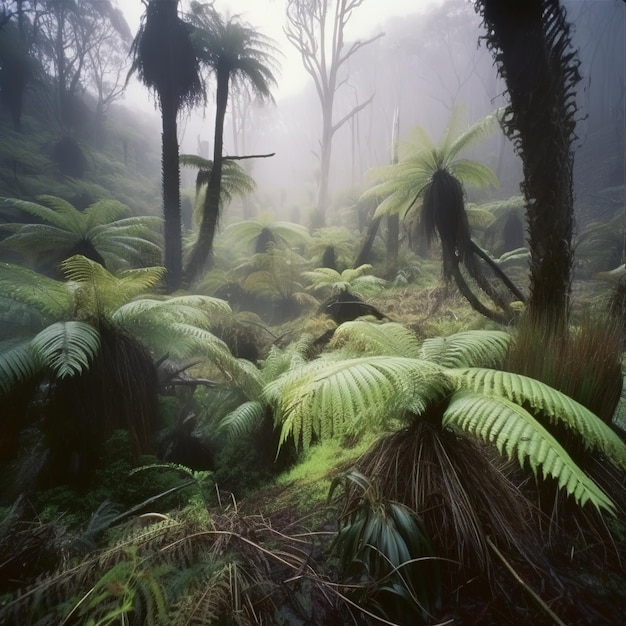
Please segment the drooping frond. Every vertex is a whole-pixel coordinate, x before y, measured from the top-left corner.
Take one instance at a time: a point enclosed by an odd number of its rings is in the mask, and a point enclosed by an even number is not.
[[[447,371],[455,378],[460,388],[493,397],[502,397],[521,406],[528,406],[536,415],[543,416],[552,424],[561,424],[571,431],[579,434],[584,445],[589,450],[599,450],[617,465],[626,468],[626,446],[611,428],[585,407],[568,396],[537,380],[518,374],[497,370],[477,368],[467,368]]]
[[[509,458],[516,456],[522,468],[527,460],[535,476],[540,469],[544,476],[552,476],[558,483],[559,488],[563,488],[582,505],[589,501],[597,508],[614,513],[616,508],[610,499],[585,473],[571,458],[555,438],[527,411],[521,406],[503,397],[493,397],[461,390],[453,395],[443,417],[443,426],[468,432],[495,445],[500,453]]]
[[[131,324],[143,315],[150,319],[150,323],[157,323],[159,315],[163,317],[163,322],[181,322],[193,324],[207,329],[229,318],[232,314],[232,310],[226,301],[213,297],[193,294],[162,299],[141,298],[123,305],[114,312],[111,319],[121,324]]]
[[[361,320],[347,321],[338,326],[329,345],[330,348],[338,348],[362,354],[398,356],[410,358],[422,358],[420,348],[415,334],[402,325],[394,322],[380,323]]]
[[[363,357],[349,360],[317,360],[290,371],[265,387],[264,395],[274,408],[277,421],[282,425],[280,445],[292,434],[296,445],[308,448],[314,438],[324,439],[344,433],[363,430],[368,428],[379,429],[400,424],[405,412],[418,413],[424,410],[428,403],[437,400],[451,390],[451,382],[440,367],[430,362],[398,357]]]
[[[502,364],[508,347],[511,341],[511,335],[502,331],[473,330],[460,332],[447,337],[436,337],[427,339],[423,342],[418,358],[432,361],[443,367],[449,368],[470,367],[496,367]]]
[[[58,197],[47,195],[42,195],[37,197],[38,203],[14,198],[3,198],[2,202],[7,204],[47,222],[51,225],[57,228],[70,231],[76,234],[82,234],[84,231],[85,222],[80,212],[68,202]]]
[[[227,414],[220,420],[219,429],[226,432],[231,436],[236,437],[240,437],[245,434],[251,432],[254,427],[258,425],[263,417],[266,407],[262,402],[255,400],[251,400],[243,403]]]
[[[88,230],[95,227],[104,225],[129,217],[130,211],[128,206],[118,201],[110,199],[104,199],[96,202],[87,207],[82,213],[84,219]]]
[[[31,341],[31,346],[41,364],[51,370],[57,378],[76,375],[89,368],[90,363],[99,351],[100,343],[100,333],[89,324],[77,321],[69,321],[67,322],[58,322],[49,326],[37,334]]]
[[[21,266],[7,263],[0,263],[0,293],[5,299],[32,306],[47,316],[58,319],[67,316],[72,308],[73,298],[72,291],[65,282],[52,279]]]
[[[10,391],[16,383],[31,378],[40,368],[40,364],[36,353],[31,349],[29,340],[21,340],[19,341],[5,341],[0,343],[0,394],[4,395]]]

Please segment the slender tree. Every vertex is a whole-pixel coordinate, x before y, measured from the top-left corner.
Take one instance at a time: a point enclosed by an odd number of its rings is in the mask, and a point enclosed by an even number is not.
[[[177,116],[182,107],[197,103],[201,93],[198,61],[190,37],[190,27],[177,15],[178,0],[151,0],[148,4],[144,20],[132,44],[133,64],[130,72],[136,72],[144,84],[156,93],[162,116],[162,178],[165,245],[164,264],[167,271],[166,281],[168,292],[176,291],[182,285],[182,257],[179,152],[177,136]]]
[[[573,256],[572,240],[573,226],[573,201],[572,184],[573,154],[572,150],[577,112],[575,87],[580,79],[576,52],[572,50],[570,30],[565,11],[558,0],[519,0],[504,3],[497,0],[477,0],[475,7],[482,17],[486,32],[485,39],[494,56],[499,72],[506,81],[510,103],[504,118],[504,129],[513,141],[523,163],[524,175],[522,190],[525,196],[529,238],[531,279],[529,313],[532,320],[545,322],[555,331],[564,330],[569,314]]]
[[[224,122],[228,103],[229,91],[233,84],[246,84],[259,99],[272,100],[271,89],[276,83],[273,71],[276,50],[270,39],[261,34],[251,27],[242,23],[237,16],[223,19],[210,4],[193,2],[191,6],[190,19],[194,27],[194,43],[198,57],[203,66],[214,76],[216,83],[216,105],[213,165],[207,189],[198,236],[186,269],[190,278],[197,277],[206,266],[212,252],[213,242],[220,215],[220,194],[223,164],[223,142]]]
[[[355,106],[345,115],[338,120],[333,118],[335,97],[340,87],[346,83],[345,77],[341,77],[340,72],[352,56],[362,48],[382,36],[381,34],[366,40],[356,41],[344,49],[345,28],[352,15],[353,10],[359,7],[365,0],[288,0],[287,7],[288,24],[285,31],[288,39],[299,52],[306,71],[311,75],[322,110],[322,133],[320,143],[320,177],[315,221],[317,225],[323,225],[327,206],[332,144],[335,133],[362,110],[371,103],[373,96]]]

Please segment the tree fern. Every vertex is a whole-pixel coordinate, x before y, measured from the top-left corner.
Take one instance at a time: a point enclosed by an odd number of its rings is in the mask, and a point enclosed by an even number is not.
[[[540,424],[538,420],[521,406],[502,397],[492,397],[465,391],[453,395],[448,406],[443,415],[442,426],[467,432],[495,445],[500,453],[509,458],[516,456],[522,468],[527,460],[535,476],[540,469],[544,476],[551,476],[557,480],[559,488],[563,488],[583,506],[588,500],[597,508],[615,512],[615,507],[610,499],[585,473],[571,458],[555,438]]]
[[[161,246],[160,234],[162,219],[151,216],[131,217],[129,208],[116,200],[101,200],[80,211],[65,200],[54,196],[42,195],[34,202],[10,198],[3,199],[2,203],[38,218],[44,223],[32,224],[18,223],[3,225],[3,230],[13,233],[0,243],[0,249],[11,249],[37,259],[59,261],[70,256],[83,248],[89,249],[94,258],[105,263],[113,270],[128,267],[131,260],[140,261],[146,256],[156,259],[160,258]]]
[[[369,293],[373,293],[380,290],[387,282],[368,273],[373,267],[368,264],[364,264],[355,269],[349,268],[340,273],[334,269],[322,267],[316,269],[312,271],[303,272],[303,276],[311,282],[309,289],[315,291],[320,291],[329,296],[335,296],[342,292],[348,291],[360,296]]]

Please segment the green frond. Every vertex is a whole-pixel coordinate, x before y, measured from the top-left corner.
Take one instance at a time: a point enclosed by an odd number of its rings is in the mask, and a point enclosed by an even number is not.
[[[604,509],[614,514],[615,508],[611,500],[583,471],[571,458],[555,438],[525,409],[511,401],[501,397],[491,397],[481,394],[462,391],[454,394],[443,416],[443,426],[467,432],[495,445],[499,452],[510,459],[515,455],[522,468],[527,460],[535,476],[540,469],[544,476],[550,476],[557,480],[559,488],[563,488],[582,505],[589,501],[598,509]]]
[[[32,254],[37,256],[38,258],[48,253],[53,253],[57,251],[70,248],[76,244],[76,235],[70,231],[61,229],[57,227],[44,224],[33,224],[31,225],[23,225],[18,228],[16,232],[0,242],[0,249],[9,249],[26,254]]]
[[[398,356],[410,358],[421,358],[420,348],[415,334],[402,325],[394,322],[381,323],[357,320],[344,323],[337,327],[329,345],[331,349],[338,348],[364,354]]]
[[[29,340],[14,341],[5,341],[0,343],[0,394],[5,395],[13,388],[16,383],[29,379],[35,375],[41,366],[36,353],[31,349]]]
[[[296,445],[307,449],[314,438],[324,439],[350,432],[361,432],[367,429],[377,430],[400,424],[405,414],[422,412],[428,403],[440,398],[451,390],[451,382],[439,367],[429,362],[397,357],[365,357],[349,360],[317,360],[290,371],[265,387],[264,396],[275,409],[275,417],[281,425],[280,445],[292,434]]]
[[[68,230],[81,235],[84,231],[84,220],[81,213],[68,202],[57,197],[45,196],[38,196],[39,203],[22,200],[15,198],[2,198],[3,203],[43,220],[60,229]]]
[[[448,171],[456,178],[466,184],[482,188],[490,186],[496,188],[499,186],[499,181],[496,175],[491,168],[479,162],[467,159],[460,159],[451,163],[448,167]]]
[[[183,356],[200,353],[204,356],[204,351],[199,350],[194,339],[190,341],[187,332],[177,333],[172,331],[172,324],[185,324],[207,331],[216,324],[231,317],[232,311],[225,301],[207,296],[190,295],[159,300],[148,298],[141,298],[123,305],[110,316],[113,322],[128,329],[145,345],[151,348],[154,354],[168,354]]]
[[[399,143],[400,161],[413,156],[418,152],[424,152],[433,154],[436,150],[436,146],[429,132],[423,126],[417,125],[410,128],[407,134],[407,138]]]
[[[128,206],[118,201],[110,199],[104,199],[96,202],[87,207],[82,213],[86,223],[86,231],[95,227],[105,225],[112,222],[117,222],[130,214],[130,210]]]
[[[219,430],[227,432],[231,437],[240,437],[252,431],[254,427],[258,425],[262,419],[266,407],[259,400],[253,400],[245,402],[223,417],[220,421],[219,426]]]
[[[217,366],[224,376],[227,382],[233,383],[242,388],[249,397],[254,397],[261,392],[263,381],[261,375],[255,366],[248,361],[234,357],[225,343],[209,331],[190,324],[175,322],[167,325],[162,331],[158,347],[162,353],[167,351],[173,358],[186,358],[194,356],[204,357]],[[154,335],[152,328],[150,334],[145,337],[146,345],[154,345]]]
[[[310,239],[309,230],[301,225],[289,222],[258,219],[260,220],[247,220],[229,225],[224,231],[224,237],[236,242],[245,247],[250,247],[261,234],[264,230],[269,231],[274,238],[285,246],[290,247],[308,243]]]
[[[61,262],[61,267],[68,280],[76,282],[76,300],[82,315],[112,315],[115,310],[125,303],[159,283],[165,271],[163,267],[154,267],[125,270],[114,275],[104,268],[100,264],[81,255],[76,255]]]
[[[56,319],[65,317],[70,313],[73,303],[73,291],[65,282],[52,279],[24,267],[7,263],[0,263],[0,295],[7,299],[33,307],[45,315]]]
[[[42,365],[52,370],[56,377],[60,378],[76,375],[89,368],[90,363],[99,351],[100,343],[100,336],[97,330],[88,324],[76,321],[56,322],[38,333],[31,341],[31,347]]]
[[[490,226],[494,222],[495,218],[493,214],[480,208],[467,206],[466,211],[470,227],[477,229],[483,230]]]
[[[448,374],[455,378],[460,388],[493,397],[502,397],[521,406],[529,407],[536,415],[543,416],[552,424],[561,424],[570,430],[579,434],[584,445],[589,450],[598,450],[608,457],[611,461],[622,468],[626,468],[626,446],[613,430],[588,409],[571,398],[551,387],[537,380],[518,374],[496,370],[476,368],[448,370]]]
[[[442,150],[448,155],[448,159],[452,159],[461,152],[466,149],[476,145],[485,139],[499,128],[500,119],[505,109],[501,108],[479,120],[466,130],[454,137],[451,133],[446,141],[442,143]]]
[[[449,368],[470,367],[496,367],[502,364],[511,340],[511,335],[502,331],[473,330],[460,332],[450,336],[430,338],[424,341],[421,348],[419,358],[432,361],[443,367]]]

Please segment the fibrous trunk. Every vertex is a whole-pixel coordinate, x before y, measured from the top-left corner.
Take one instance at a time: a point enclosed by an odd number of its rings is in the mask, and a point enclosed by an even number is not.
[[[476,7],[481,14],[487,33],[485,37],[497,63],[499,72],[506,81],[510,102],[503,124],[523,162],[524,178],[522,189],[525,196],[531,258],[530,266],[531,276],[529,314],[532,319],[547,323],[557,331],[565,327],[569,313],[569,299],[571,290],[573,211],[572,176],[573,162],[572,143],[574,136],[576,107],[575,86],[580,78],[576,53],[571,50],[570,27],[565,18],[565,11],[557,0],[477,0]]]

